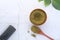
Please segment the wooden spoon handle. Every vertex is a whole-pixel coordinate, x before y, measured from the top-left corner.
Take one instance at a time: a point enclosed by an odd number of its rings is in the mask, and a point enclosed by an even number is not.
[[[42,33],[42,35],[50,39],[51,40],[55,40],[44,33]]]

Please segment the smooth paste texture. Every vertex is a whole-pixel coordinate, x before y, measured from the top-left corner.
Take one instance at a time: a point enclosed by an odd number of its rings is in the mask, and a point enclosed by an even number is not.
[[[34,24],[39,25],[43,24],[46,20],[46,16],[47,17],[45,12],[43,10],[39,9],[36,9],[32,11],[30,15],[30,21]]]

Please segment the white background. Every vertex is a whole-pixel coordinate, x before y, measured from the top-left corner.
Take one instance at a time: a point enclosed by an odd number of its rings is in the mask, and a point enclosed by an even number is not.
[[[30,29],[32,25],[32,24],[29,19],[29,14],[30,16],[31,11],[37,8],[42,9],[46,12],[47,16],[47,21],[44,23],[46,24],[44,24],[40,26],[39,26],[43,31],[43,32],[56,40],[60,40],[60,11],[56,10],[52,5],[51,3],[48,7],[46,7],[44,6],[44,2],[43,1],[40,3],[39,4],[38,0],[20,0],[20,23],[19,21],[20,25],[19,29],[21,30],[19,30],[20,32],[19,31],[20,36],[20,40],[50,40],[45,37],[41,35],[37,35],[36,38],[32,37],[31,34],[32,32],[29,33],[26,31],[30,30]]]
[[[18,40],[18,13],[19,9],[18,4],[18,0],[0,0],[0,35],[7,29],[9,25],[11,25],[15,27],[16,29],[16,31],[14,33],[8,40]]]
[[[3,30],[7,30],[6,29],[9,25],[13,25],[16,29],[16,32],[7,40],[49,40],[47,38],[41,35],[35,34],[37,35],[36,38],[32,37],[31,34],[32,33],[30,29],[32,25],[32,24],[29,19],[29,14],[30,16],[31,11],[37,8],[43,9],[46,13],[47,15],[47,21],[44,23],[46,24],[44,24],[40,26],[39,26],[43,31],[45,33],[56,40],[60,40],[60,30],[59,32],[60,28],[60,11],[56,10],[51,4],[47,7],[44,6],[44,2],[43,1],[40,3],[39,4],[38,0],[0,0],[0,35],[5,31]],[[27,32],[29,29],[30,33]]]

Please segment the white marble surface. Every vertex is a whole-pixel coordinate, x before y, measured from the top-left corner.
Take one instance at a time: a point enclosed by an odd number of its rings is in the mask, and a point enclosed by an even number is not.
[[[60,30],[59,32],[60,28],[60,11],[56,10],[51,4],[47,7],[44,6],[44,2],[43,1],[40,3],[36,0],[0,0],[0,36],[4,31],[4,29],[5,31],[8,26],[8,25],[12,25],[16,28],[16,32],[7,40],[50,40],[45,37],[41,35],[35,34],[37,35],[36,38],[32,37],[31,34],[32,33],[30,29],[32,25],[32,24],[29,19],[29,14],[30,16],[31,11],[37,8],[43,9],[46,13],[47,15],[47,21],[45,22],[46,23],[38,27],[42,27],[41,28],[44,32],[45,33],[50,36],[56,40],[60,40]],[[30,30],[30,33],[27,33],[28,30]]]
[[[15,33],[7,40],[18,40],[18,13],[19,9],[18,4],[18,0],[0,0],[0,35],[6,30],[9,25],[11,25],[15,27],[16,29]]]
[[[38,27],[42,27],[40,28],[48,35],[53,38],[55,39],[53,40],[60,40],[60,30],[59,32],[60,28],[60,11],[56,10],[52,5],[51,3],[47,8],[46,6],[45,8],[44,3],[43,0],[40,4],[38,1],[38,0],[20,0],[20,4],[19,2],[20,6],[20,14],[19,12],[20,18],[20,23],[19,21],[20,27],[19,28],[20,40],[50,40],[45,37],[40,35],[36,35],[38,36],[35,38],[31,36],[31,33],[33,32],[27,33],[28,29],[29,31],[30,29],[32,25],[32,24],[29,19],[29,14],[30,16],[31,11],[37,8],[43,9],[46,13],[47,15],[47,19],[46,23]]]

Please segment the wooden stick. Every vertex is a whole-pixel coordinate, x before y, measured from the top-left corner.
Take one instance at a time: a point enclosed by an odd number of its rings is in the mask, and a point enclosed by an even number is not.
[[[50,39],[50,40],[54,40],[54,39],[45,34],[46,33],[40,32],[40,34]]]

